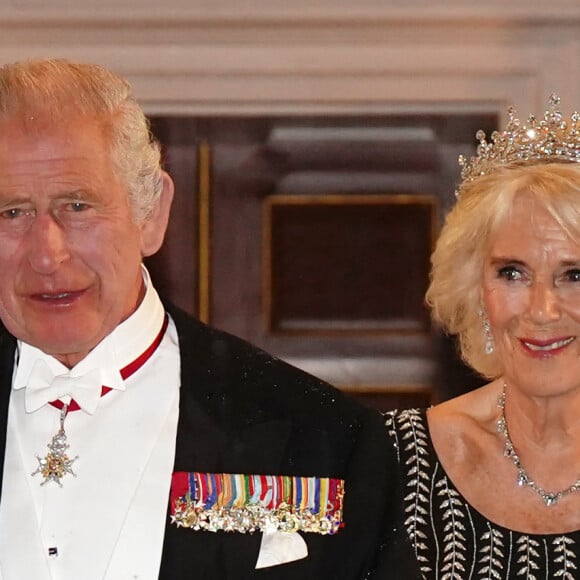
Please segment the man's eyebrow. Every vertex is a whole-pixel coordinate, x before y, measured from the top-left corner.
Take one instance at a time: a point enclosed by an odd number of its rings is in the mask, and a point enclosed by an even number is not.
[[[29,203],[32,201],[30,196],[22,195],[23,196],[13,195],[9,197],[3,197],[0,192],[0,207],[5,207],[13,205],[17,205],[25,203]]]

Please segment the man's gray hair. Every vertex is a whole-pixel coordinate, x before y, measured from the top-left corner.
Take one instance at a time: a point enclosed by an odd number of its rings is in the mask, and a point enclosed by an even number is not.
[[[163,189],[163,177],[159,144],[152,136],[148,120],[132,94],[132,89],[128,82],[102,66],[92,64],[76,63],[64,59],[28,60],[0,66],[0,118],[20,118],[26,127],[33,127],[35,118],[58,121],[74,115],[93,117],[101,124],[110,143],[110,154],[116,174],[126,186],[133,211],[134,220],[139,223],[147,219]]]

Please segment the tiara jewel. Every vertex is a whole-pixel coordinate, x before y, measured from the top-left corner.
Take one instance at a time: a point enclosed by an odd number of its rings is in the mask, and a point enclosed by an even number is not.
[[[488,143],[485,134],[481,129],[476,134],[476,138],[479,142],[476,155],[468,159],[464,155],[459,156],[459,164],[461,168],[461,183],[456,193],[458,197],[466,185],[481,176],[490,174],[505,166],[525,164],[531,162],[580,162],[580,114],[574,111],[569,120],[564,119],[559,109],[560,97],[553,93],[549,100],[549,107],[544,113],[543,120],[538,121],[534,115],[529,115],[526,123],[515,117],[516,111],[514,107],[508,107],[508,124],[502,132],[494,131]]]

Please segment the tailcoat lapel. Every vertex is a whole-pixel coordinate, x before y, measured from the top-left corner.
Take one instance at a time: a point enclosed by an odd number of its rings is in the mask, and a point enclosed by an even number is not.
[[[292,426],[287,420],[264,420],[258,408],[254,414],[239,413],[239,409],[233,408],[226,392],[232,388],[228,376],[228,354],[219,342],[213,342],[207,328],[194,322],[182,320],[179,313],[170,312],[178,328],[181,357],[181,375],[180,408],[174,471],[223,473],[279,473]],[[218,533],[195,531],[170,525],[168,516],[167,521],[160,577],[163,580],[188,578],[194,574],[198,579],[245,577],[244,571],[254,569],[260,548],[261,534]]]
[[[0,373],[0,497],[1,499],[2,481],[4,468],[4,464],[8,418],[8,409],[11,389],[16,341],[0,324],[0,369],[3,369]]]

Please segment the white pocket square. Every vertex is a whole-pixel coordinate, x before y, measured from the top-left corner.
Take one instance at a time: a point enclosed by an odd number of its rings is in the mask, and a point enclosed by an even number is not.
[[[270,567],[291,562],[308,557],[308,551],[306,543],[300,534],[296,532],[288,532],[274,531],[276,532],[263,533],[260,549],[256,565],[256,569]]]

